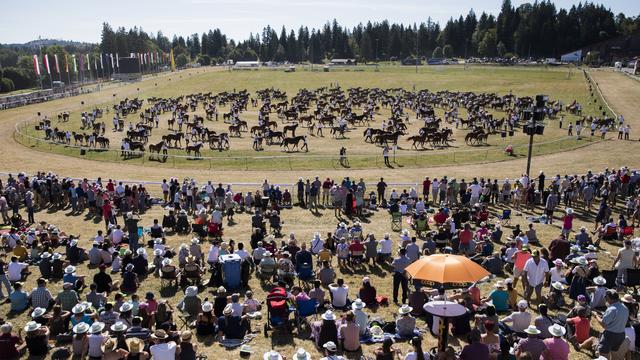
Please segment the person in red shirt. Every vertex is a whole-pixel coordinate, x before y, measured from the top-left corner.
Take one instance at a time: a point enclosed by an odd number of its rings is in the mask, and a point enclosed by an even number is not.
[[[443,208],[440,208],[438,212],[433,218],[436,223],[440,225],[445,223],[444,222],[446,221],[447,217],[447,216]]]
[[[464,225],[464,229],[463,230],[459,232],[458,236],[459,240],[459,251],[461,254],[465,254],[469,253],[472,249],[471,248],[471,241],[473,237],[473,233],[469,224],[468,223]]]
[[[105,223],[105,227],[108,229],[109,224],[112,218],[112,206],[109,200],[105,200],[103,205],[102,208],[102,212],[104,219]]]
[[[362,262],[365,250],[365,247],[361,244],[360,240],[356,238],[356,239],[353,240],[349,246],[350,264],[354,262],[360,263]]]
[[[423,195],[425,203],[427,203],[429,199],[429,195],[431,186],[431,182],[432,183],[429,177],[425,177],[425,179],[422,184],[423,186]]]
[[[586,316],[586,309],[581,307],[578,311],[578,315],[579,316],[567,319],[567,324],[574,326],[573,336],[569,339],[572,344],[576,347],[580,349],[588,349],[592,350],[593,357],[597,356],[593,350],[593,344],[597,339],[594,337],[590,336],[590,320]]]
[[[512,258],[514,259],[514,267],[513,271],[514,277],[513,284],[513,288],[517,287],[518,280],[521,278],[525,264],[531,257],[531,253],[529,252],[528,245],[524,244],[521,249],[514,254]],[[524,282],[523,284],[523,291],[524,289]]]
[[[18,359],[23,352],[27,344],[18,336],[12,333],[12,325],[9,323],[4,323],[0,328],[0,352],[3,359]]]

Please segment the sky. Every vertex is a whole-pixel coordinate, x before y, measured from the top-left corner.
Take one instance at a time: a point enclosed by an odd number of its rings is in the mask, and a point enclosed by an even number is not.
[[[310,28],[318,28],[335,18],[340,24],[350,28],[360,22],[388,20],[392,22],[410,24],[423,22],[429,17],[443,25],[451,17],[457,18],[461,14],[466,15],[471,8],[479,16],[483,11],[497,15],[503,0],[274,0],[99,0],[1,0],[0,9],[3,14],[0,24],[0,43],[22,43],[39,38],[62,39],[96,43],[100,41],[101,24],[108,21],[114,28],[140,26],[147,32],[155,33],[159,30],[171,38],[175,34],[185,36],[219,28],[232,39],[241,40],[248,38],[250,32],[259,33],[268,24],[279,32],[283,25],[289,30],[304,25]],[[610,0],[602,2],[616,14],[622,12],[629,16],[640,15],[640,3],[636,0]],[[578,1],[555,0],[556,7],[569,8]],[[514,7],[528,1],[511,0]]]

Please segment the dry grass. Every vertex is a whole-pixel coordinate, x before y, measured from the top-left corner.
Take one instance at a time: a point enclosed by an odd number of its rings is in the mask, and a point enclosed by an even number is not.
[[[270,182],[289,183],[299,176],[310,177],[317,175],[338,178],[348,176],[373,181],[383,175],[388,182],[418,183],[423,176],[439,177],[446,175],[469,179],[473,176],[498,177],[513,177],[524,171],[526,159],[520,158],[487,164],[448,166],[432,166],[428,164],[419,169],[396,168],[392,169],[338,170],[258,171],[252,172],[242,169],[220,172],[203,169],[182,170],[137,164],[101,162],[33,151],[14,142],[11,136],[15,123],[33,117],[37,110],[52,114],[65,110],[79,111],[81,99],[90,105],[101,104],[115,92],[119,97],[136,96],[138,86],[145,95],[164,95],[153,93],[155,77],[137,84],[117,86],[108,85],[103,92],[0,112],[0,150],[4,154],[3,171],[25,171],[52,170],[64,175],[95,178],[134,179],[156,181],[164,177],[187,176],[202,180],[211,179],[223,182],[260,182],[262,178],[268,178]],[[597,169],[626,165],[637,167],[640,148],[637,142],[605,141],[585,148],[539,156],[534,159],[532,172],[544,169],[546,173],[581,173],[587,168]],[[640,119],[636,113],[640,91],[637,84],[621,75],[608,72],[595,72],[594,77],[600,84],[609,102],[623,113],[634,129],[640,127]],[[321,211],[318,217],[300,208],[283,212],[284,233],[294,232],[300,241],[309,241],[313,233],[331,231],[337,222],[331,210]],[[104,225],[81,216],[66,216],[64,212],[41,211],[36,215],[38,220],[44,220],[58,225],[67,232],[81,235],[81,246],[89,246],[90,238]],[[260,335],[252,343],[256,352],[254,359],[273,346],[290,357],[299,345],[319,356],[309,341],[283,333],[277,339],[278,344],[272,344],[273,336],[266,339]],[[199,69],[164,76],[193,85],[193,92],[217,88],[227,89],[228,77],[236,74],[225,74],[224,80],[211,86],[211,78],[203,77],[201,82],[193,80],[198,72],[211,77],[221,75],[212,71]],[[509,81],[501,80],[501,89],[513,88],[515,93],[533,94],[551,89],[567,94],[564,81],[551,73],[548,83],[541,87],[520,81],[515,77]],[[469,85],[461,79],[468,74],[459,68],[450,73],[436,69],[431,73],[416,77],[417,86],[429,87],[436,79],[453,89]],[[364,272],[370,275],[380,294],[390,295],[391,281],[388,273],[367,269],[356,273],[343,270],[342,275],[351,289],[356,289]],[[227,227],[224,238],[249,243],[249,214],[238,214],[236,218],[237,225]],[[380,236],[386,232],[391,232],[389,215],[383,212],[379,212],[365,221],[365,231]],[[468,90],[489,91],[488,79],[498,77],[501,68],[482,68],[471,81],[475,85]],[[201,343],[201,350],[211,358],[237,359],[237,352],[226,352],[208,340]],[[544,246],[559,234],[559,227],[546,225],[536,225]],[[611,266],[612,258],[607,252],[615,252],[615,247],[605,243],[598,262],[603,269]],[[151,224],[152,219],[161,217],[163,211],[156,207],[143,216],[143,225]],[[159,289],[159,281],[151,277],[142,283],[141,292]],[[351,73],[352,79],[339,82],[343,86],[361,85],[362,74]],[[408,73],[390,76],[378,86],[393,86],[396,77],[413,78],[413,74]],[[265,294],[258,281],[253,277],[249,283],[259,299]],[[176,246],[190,238],[183,236],[171,236],[168,240],[170,245]],[[10,319],[19,327],[27,321],[28,313]],[[379,309],[379,315],[389,319],[396,307]],[[585,225],[592,226],[591,217],[578,218],[575,226]],[[36,273],[28,277],[26,289],[35,287]],[[292,79],[284,76],[272,85],[282,87]],[[513,223],[524,225],[526,221],[521,215],[515,215]],[[61,289],[61,283],[51,283],[50,288],[54,294]],[[425,335],[428,346],[434,345],[435,339],[430,335]],[[81,265],[79,273],[92,275],[92,271]],[[235,186],[234,189],[255,190],[252,186]],[[4,304],[0,306],[0,313],[7,313],[9,306]],[[372,347],[364,346],[365,355],[371,355]],[[398,344],[405,353],[410,348],[407,344]],[[265,79],[260,80],[261,87],[270,86]],[[178,302],[180,295],[171,297],[172,302]],[[308,73],[310,77],[325,76],[321,74]],[[586,358],[586,355],[574,354],[575,358]],[[300,84],[293,82],[292,87],[297,88]],[[159,190],[152,186],[151,191],[155,193]],[[333,78],[327,77],[324,81],[328,83]],[[253,328],[261,327],[258,321]],[[251,76],[242,73],[237,76]],[[307,77],[300,77],[300,83]]]

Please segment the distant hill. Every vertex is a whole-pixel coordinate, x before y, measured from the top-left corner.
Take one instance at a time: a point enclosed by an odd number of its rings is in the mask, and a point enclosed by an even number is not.
[[[39,39],[37,40],[33,40],[26,43],[3,44],[6,46],[12,48],[31,49],[35,49],[41,46],[46,46],[59,45],[64,47],[69,46],[77,48],[89,48],[95,46],[96,44],[91,43],[74,41],[70,40],[54,39]]]

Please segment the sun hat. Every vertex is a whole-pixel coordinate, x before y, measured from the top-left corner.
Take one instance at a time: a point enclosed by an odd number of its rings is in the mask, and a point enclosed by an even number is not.
[[[504,282],[500,280],[501,281],[497,281],[495,285],[494,283],[494,287],[502,289],[505,287],[505,283]]]
[[[89,331],[90,326],[86,323],[85,322],[81,322],[72,327],[73,333],[78,334],[82,334],[87,332],[88,331]]]
[[[162,239],[160,238],[155,238],[154,240],[154,244],[162,244]]]
[[[200,242],[198,238],[195,237],[191,239],[191,243],[194,244],[199,244],[199,242]]]
[[[133,308],[133,306],[131,302],[125,302],[120,306],[119,310],[121,313],[131,311]]]
[[[70,241],[70,247],[76,247],[78,244],[78,240],[76,239],[74,239]],[[58,234],[58,232],[59,231],[55,230],[51,233],[56,234]]]
[[[65,268],[65,273],[68,274],[72,274],[76,272],[76,267],[72,265],[70,265]]]
[[[75,314],[81,314],[85,312],[86,308],[86,306],[82,303],[77,303],[72,309],[72,313]]]
[[[110,352],[114,350],[116,346],[116,342],[112,338],[108,338],[105,343],[101,346],[103,352]]]
[[[557,266],[564,266],[564,262],[560,259],[556,259],[555,261],[554,259],[554,264]]]
[[[142,340],[138,338],[134,337],[125,340],[126,343],[128,347],[130,353],[134,353],[133,354],[141,352],[144,347],[144,344]]]
[[[323,316],[321,316],[323,320],[333,321],[337,318],[336,317],[332,310],[327,310],[326,312],[321,315]]]
[[[570,249],[572,252],[576,252],[580,251],[580,246],[576,245],[572,245],[570,248]]]
[[[566,211],[567,214],[569,215],[573,214],[573,209],[571,208],[567,208]]]
[[[554,289],[562,291],[566,289],[566,286],[560,282],[556,281],[551,284]]]
[[[272,255],[273,254],[269,251],[266,251],[263,253],[263,257],[271,257]]]
[[[172,259],[168,258],[164,258],[162,261],[162,265],[164,266],[168,266],[172,264]]]
[[[240,354],[244,355],[248,355],[253,353],[254,352],[251,347],[250,345],[245,344],[240,347]]]
[[[597,251],[597,248],[593,245],[588,245],[587,248],[587,250],[592,251]]]
[[[311,356],[307,351],[302,348],[298,348],[296,352],[294,356],[293,355],[293,360],[311,360]]]
[[[111,331],[116,332],[123,332],[127,330],[127,325],[121,321],[118,321],[115,323],[110,327]]]
[[[152,337],[156,339],[167,339],[168,337],[168,336],[165,330],[159,329],[161,330],[157,330],[153,333]]]
[[[233,313],[233,309],[231,304],[227,304],[223,310],[223,315],[228,316],[229,316]]]
[[[359,298],[357,298],[351,305],[352,309],[354,310],[361,309],[366,307],[366,304]]]
[[[142,248],[138,248],[136,252],[139,255],[145,255],[146,253],[145,249],[141,247]]]
[[[577,296],[577,301],[580,302],[586,302],[587,300],[586,296],[582,294],[581,294]]]
[[[527,301],[523,299],[523,300],[518,301],[517,305],[519,309],[526,309],[528,307],[528,303]]]
[[[105,327],[105,323],[101,322],[95,322],[91,325],[90,329],[90,333],[94,334],[102,332]]]
[[[573,263],[584,266],[589,264],[585,257],[580,256],[580,257],[575,258],[571,260]]]
[[[198,292],[198,288],[195,286],[190,286],[186,288],[185,293],[186,296],[196,296]]]
[[[625,294],[621,299],[621,300],[623,303],[632,304],[636,303],[636,301],[633,296],[634,295],[629,294]]]
[[[410,313],[413,309],[413,308],[408,305],[404,304],[398,309],[398,313],[401,315],[405,315]]]
[[[276,351],[274,350],[270,350],[270,351],[264,354],[263,356],[263,360],[281,360],[283,359],[281,355]]]
[[[163,255],[163,250],[161,249],[155,249],[153,253],[155,257],[156,256],[160,256]]]
[[[226,294],[227,291],[224,286],[220,286],[217,290],[217,294],[222,295]]]
[[[40,317],[46,313],[46,309],[40,307],[36,307],[31,313],[31,317],[35,319],[36,318]]]
[[[337,351],[337,347],[335,343],[331,341],[324,343],[322,347],[327,350],[333,352]]]
[[[130,263],[126,265],[125,270],[128,271],[133,271],[134,269],[134,265]]]
[[[38,323],[34,321],[29,321],[25,326],[24,328],[23,328],[25,332],[32,332],[40,328],[41,325]]]
[[[507,278],[505,281],[505,283],[506,285],[513,284],[513,279],[511,278]]]
[[[201,307],[203,312],[209,312],[213,310],[213,304],[211,302],[207,301],[205,301],[202,305]]]
[[[50,256],[52,255],[48,252],[44,252],[40,255],[41,259],[44,259],[52,257]]]
[[[601,286],[605,285],[607,282],[605,278],[601,276],[598,276],[593,279],[594,284]]]
[[[558,324],[554,324],[554,325],[548,327],[548,329],[549,333],[555,337],[561,337],[565,335],[566,334],[566,330],[565,327]]]
[[[182,341],[187,341],[191,340],[192,336],[192,335],[191,331],[187,330],[180,332],[180,337]]]
[[[538,328],[534,325],[529,325],[524,331],[525,333],[533,335],[536,335],[541,333],[541,331],[537,329]]]

